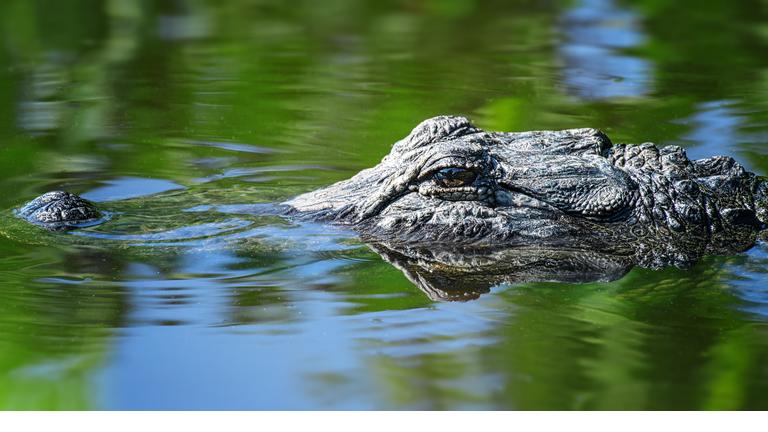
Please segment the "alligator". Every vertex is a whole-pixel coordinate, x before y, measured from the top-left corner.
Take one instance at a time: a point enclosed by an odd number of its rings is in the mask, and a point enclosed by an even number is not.
[[[766,180],[746,170],[731,157],[719,156],[691,161],[677,145],[659,148],[652,144],[613,144],[606,135],[594,128],[514,133],[485,132],[463,117],[441,116],[423,121],[405,138],[394,144],[390,154],[378,165],[339,183],[293,198],[272,208],[271,212],[302,221],[321,222],[345,226],[372,239],[368,243],[385,244],[396,251],[431,250],[484,250],[573,251],[631,258],[633,264],[657,269],[672,264],[685,268],[704,254],[735,254],[751,248],[768,223]],[[105,215],[93,203],[61,190],[43,195],[18,210],[16,214],[56,232],[102,221]]]

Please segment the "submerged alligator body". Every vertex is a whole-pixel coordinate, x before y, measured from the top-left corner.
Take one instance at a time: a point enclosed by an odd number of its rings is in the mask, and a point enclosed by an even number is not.
[[[690,161],[681,148],[673,146],[660,149],[651,144],[613,144],[602,132],[592,129],[516,133],[484,132],[462,117],[440,116],[422,122],[375,167],[364,170],[349,179],[279,204],[278,213],[302,220],[341,224],[398,250],[456,250],[460,248],[514,248],[527,250],[588,251],[620,257],[632,257],[634,264],[657,268],[672,264],[685,267],[704,254],[734,254],[750,248],[768,221],[765,182],[727,156]],[[17,214],[53,230],[63,230],[104,218],[93,204],[74,195],[59,191],[46,194],[19,209]]]

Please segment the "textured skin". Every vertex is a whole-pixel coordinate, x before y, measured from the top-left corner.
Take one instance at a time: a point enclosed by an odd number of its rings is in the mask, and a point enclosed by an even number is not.
[[[391,153],[377,166],[363,171],[350,179],[288,201],[286,213],[307,220],[340,223],[381,239],[468,246],[512,246],[535,245],[548,248],[573,248],[619,254],[636,254],[639,266],[660,267],[671,264],[685,265],[705,253],[730,254],[749,249],[766,223],[764,181],[746,171],[729,156],[690,161],[680,147],[672,146],[660,149],[651,144],[613,146],[603,132],[593,129],[515,133],[487,133],[473,126],[465,118],[442,116],[421,122],[409,136],[394,145]],[[438,184],[435,173],[447,168],[473,171],[473,183],[451,188]]]

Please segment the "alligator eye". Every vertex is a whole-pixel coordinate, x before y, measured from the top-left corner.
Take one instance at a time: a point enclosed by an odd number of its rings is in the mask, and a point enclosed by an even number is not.
[[[476,178],[475,172],[466,169],[458,168],[444,168],[434,173],[433,177],[438,185],[448,188],[451,188],[469,185],[473,183]]]

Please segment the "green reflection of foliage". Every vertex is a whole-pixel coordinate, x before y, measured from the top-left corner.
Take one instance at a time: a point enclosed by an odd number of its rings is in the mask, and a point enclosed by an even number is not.
[[[477,360],[470,350],[460,353],[423,354],[417,357],[400,358],[380,358],[377,365],[381,370],[381,384],[383,392],[395,407],[424,410],[453,410],[467,407],[474,403],[488,402],[481,397],[472,393],[471,385],[467,385],[471,378],[481,375],[478,365],[473,363]]]
[[[523,374],[531,379],[508,381],[505,395],[524,409],[743,409],[750,405],[742,398],[766,390],[753,365],[764,354],[758,353],[757,328],[744,323],[743,316],[722,307],[736,300],[722,287],[729,277],[729,273],[712,269],[715,259],[708,258],[691,270],[685,271],[674,268],[657,271],[636,268],[625,278],[614,283],[573,286],[558,284],[528,284],[502,294],[515,303],[530,308],[518,314],[507,338],[516,342],[500,352],[490,349],[498,362],[500,356],[511,361],[513,376]]]
[[[109,283],[88,281],[96,275],[104,275],[108,269],[114,271],[103,258],[81,254],[68,254],[58,249],[45,249],[24,255],[24,248],[4,237],[0,237],[0,251],[4,252],[4,258],[0,259],[0,317],[0,410],[78,410],[98,408],[98,403],[92,399],[91,374],[103,364],[113,330],[119,323],[123,314],[122,297]]]
[[[753,339],[756,329],[752,325],[744,328],[726,332],[719,336],[717,341],[706,354],[709,360],[704,370],[705,382],[701,408],[708,410],[734,410],[748,408],[752,401],[747,400],[752,392],[752,383],[760,374],[758,369],[760,356]]]

